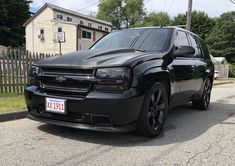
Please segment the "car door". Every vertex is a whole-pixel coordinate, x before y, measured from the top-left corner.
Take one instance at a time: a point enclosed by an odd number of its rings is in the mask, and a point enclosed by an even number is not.
[[[171,71],[173,83],[172,84],[172,92],[173,94],[172,101],[171,105],[176,106],[174,105],[179,105],[191,99],[192,96],[195,92],[195,87],[194,70],[194,66],[193,55],[190,55],[186,57],[184,56],[180,56],[174,57],[174,59],[172,63],[172,71]],[[181,46],[190,46],[190,43],[186,32],[182,31],[179,30],[176,35],[175,39],[174,44],[175,49],[177,49]]]
[[[196,36],[192,34],[188,34],[189,39],[192,47],[195,49],[195,53],[193,57],[194,65],[194,71],[195,85],[195,89],[196,91],[200,91],[203,88],[204,80],[210,71],[209,70],[205,56],[205,54],[202,47],[200,43],[200,39]]]

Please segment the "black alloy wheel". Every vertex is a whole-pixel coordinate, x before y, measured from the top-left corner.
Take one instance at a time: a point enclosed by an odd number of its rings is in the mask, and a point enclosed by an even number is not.
[[[142,135],[149,136],[156,136],[160,134],[164,126],[166,119],[167,114],[168,104],[167,94],[165,88],[162,84],[162,83],[157,82],[159,83],[154,84],[148,92],[145,99],[140,117],[138,122],[137,127],[138,132]]]
[[[201,110],[207,110],[208,106],[209,107],[211,95],[212,85],[212,81],[211,83],[210,79],[206,79],[205,82],[203,91],[202,96],[198,99],[193,100],[192,103],[194,108]]]

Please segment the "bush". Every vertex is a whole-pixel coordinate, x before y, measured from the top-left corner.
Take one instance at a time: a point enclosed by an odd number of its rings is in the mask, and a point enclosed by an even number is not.
[[[230,63],[229,66],[229,77],[235,77],[235,63]]]

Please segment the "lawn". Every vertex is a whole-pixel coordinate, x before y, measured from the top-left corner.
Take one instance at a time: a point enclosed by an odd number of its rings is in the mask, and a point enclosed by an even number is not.
[[[230,78],[227,79],[230,80],[235,81],[235,78],[230,77]]]
[[[7,112],[21,110],[25,108],[26,108],[23,94],[0,94],[0,113],[3,112]]]

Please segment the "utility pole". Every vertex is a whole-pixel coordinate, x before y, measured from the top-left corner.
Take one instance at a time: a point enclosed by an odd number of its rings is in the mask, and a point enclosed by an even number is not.
[[[192,2],[193,4],[192,0],[188,0],[188,7],[187,16],[186,29],[190,31],[191,27],[192,12]]]

